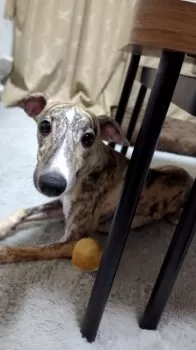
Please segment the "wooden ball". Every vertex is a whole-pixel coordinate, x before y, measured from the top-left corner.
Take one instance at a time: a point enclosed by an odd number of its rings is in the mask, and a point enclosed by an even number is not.
[[[102,247],[98,241],[92,238],[88,237],[89,238],[83,238],[77,242],[74,248],[72,256],[72,261],[73,265],[82,271],[86,271],[90,272],[91,271],[95,271],[98,269],[103,252],[103,248]]]

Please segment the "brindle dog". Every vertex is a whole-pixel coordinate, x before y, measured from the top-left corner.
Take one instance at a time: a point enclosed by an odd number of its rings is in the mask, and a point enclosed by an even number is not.
[[[108,231],[108,226],[114,212],[122,187],[128,164],[128,160],[122,155],[106,145],[103,141],[114,142],[123,145],[128,145],[128,141],[123,134],[118,124],[109,117],[95,115],[75,105],[57,103],[48,105],[46,96],[42,94],[33,94],[19,102],[18,106],[22,107],[26,113],[36,121],[38,142],[37,164],[34,174],[34,183],[37,190],[49,197],[57,197],[58,199],[48,204],[20,211],[0,224],[0,234],[2,238],[12,230],[17,229],[23,224],[55,217],[55,218],[64,216],[65,222],[65,229],[64,234],[60,242],[49,245],[21,248],[0,247],[0,262],[12,262],[24,260],[50,259],[63,258],[67,254],[66,247],[67,242],[75,241],[96,231]],[[179,213],[184,203],[193,180],[186,171],[180,168],[171,166],[164,166],[156,169],[150,169],[137,208],[132,228],[137,228],[154,221],[159,220],[171,214]]]

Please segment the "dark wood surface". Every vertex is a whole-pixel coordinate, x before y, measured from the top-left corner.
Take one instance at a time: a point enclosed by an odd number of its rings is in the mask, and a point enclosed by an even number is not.
[[[166,49],[183,52],[191,54],[196,54],[196,4],[180,0],[137,0],[136,3],[133,14],[132,27],[130,35],[130,39],[128,44],[160,49]]]

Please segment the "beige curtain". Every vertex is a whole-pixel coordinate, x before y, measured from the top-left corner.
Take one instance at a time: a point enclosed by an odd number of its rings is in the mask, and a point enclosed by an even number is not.
[[[135,0],[71,0],[6,0],[5,17],[15,20],[15,28],[13,54],[14,61],[12,73],[6,83],[2,98],[5,104],[9,105],[24,97],[27,93],[37,91],[45,91],[55,100],[79,103],[97,113],[109,113],[111,105],[117,105],[129,58],[128,54],[122,53],[119,49],[128,42],[130,30],[132,8]]]

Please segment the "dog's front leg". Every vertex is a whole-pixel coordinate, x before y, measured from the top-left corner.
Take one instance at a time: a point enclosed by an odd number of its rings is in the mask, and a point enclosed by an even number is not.
[[[78,216],[76,211],[69,219],[66,226],[64,235],[60,242],[55,242],[54,244],[33,246],[34,247],[8,247],[0,246],[0,263],[11,263],[24,261],[43,260],[49,260],[58,259],[71,258],[74,247],[77,241],[83,237],[88,235],[93,232],[91,223],[93,222],[91,217],[86,215]]]
[[[73,241],[77,241],[82,238],[87,237],[92,233],[94,232],[88,228],[87,225],[83,225],[80,221],[80,220],[75,223],[71,225],[69,225],[69,222],[65,224],[65,229],[63,237],[60,239],[60,243],[65,243]]]
[[[25,261],[46,260],[48,260],[70,258],[72,257],[72,253],[76,242],[71,242],[67,243],[56,243],[48,245],[42,245],[30,247],[21,247],[23,248],[15,247],[5,247],[1,246],[0,249],[0,263],[12,263]]]
[[[77,202],[77,205],[72,207],[71,214],[66,217],[66,222],[65,233],[61,241],[53,244],[19,248],[17,247],[0,247],[0,263],[10,263],[23,261],[42,260],[47,260],[67,258],[71,258],[74,247],[77,241],[83,237],[88,236],[92,233],[96,231],[99,216],[98,215],[99,211],[92,213],[92,206],[88,205],[84,206],[84,203]]]
[[[63,212],[62,210],[62,206],[59,200],[56,200],[51,202],[41,205],[26,209],[23,209],[16,212],[11,215],[6,219],[0,222],[0,239],[4,238],[7,235],[16,231],[33,226],[38,223],[42,222],[46,220],[56,219],[60,219],[64,218]]]

